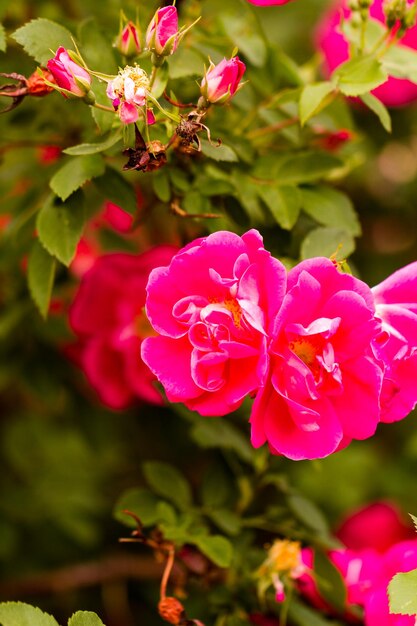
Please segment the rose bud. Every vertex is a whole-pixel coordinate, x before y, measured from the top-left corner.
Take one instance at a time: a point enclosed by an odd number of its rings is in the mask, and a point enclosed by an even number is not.
[[[219,64],[215,65],[211,62],[209,67],[205,74],[200,86],[201,93],[206,102],[218,104],[223,104],[229,101],[238,90],[243,86],[241,80],[246,68],[245,64],[236,56],[229,60],[223,59]]]
[[[141,50],[141,46],[139,36],[139,32],[138,28],[132,21],[128,21],[126,25],[121,29],[119,34],[114,44],[118,51],[123,55],[127,57],[134,57],[140,54]]]
[[[168,56],[174,53],[177,47],[179,35],[177,10],[175,6],[168,6],[157,10],[148,27],[146,34],[146,47],[157,56]]]
[[[86,70],[72,59],[68,51],[64,47],[59,47],[54,58],[48,61],[47,67],[53,76],[60,92],[64,97],[71,98],[84,98],[91,92],[91,77]]]

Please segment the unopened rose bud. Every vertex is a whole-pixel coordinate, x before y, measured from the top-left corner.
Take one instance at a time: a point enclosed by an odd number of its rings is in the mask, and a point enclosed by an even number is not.
[[[115,46],[121,54],[129,58],[139,55],[141,51],[141,47],[138,28],[132,21],[128,21],[126,25],[122,28],[116,40]]]
[[[242,85],[241,80],[246,69],[245,64],[236,56],[229,60],[223,59],[219,64],[215,65],[211,62],[209,67],[201,83],[200,88],[202,96],[208,103],[217,104],[223,104],[229,101]]]
[[[53,76],[58,87],[64,97],[71,98],[84,98],[90,94],[91,90],[91,77],[87,70],[72,60],[67,50],[63,47],[59,47],[54,58],[48,61],[47,67]]]
[[[180,601],[173,597],[166,597],[161,599],[158,605],[158,610],[159,614],[163,620],[175,625],[179,624],[184,613],[184,608]]]
[[[163,8],[158,9],[155,14],[148,27],[146,34],[146,47],[158,57],[168,56],[174,53],[177,47],[179,35],[177,10],[175,6],[168,6]]]

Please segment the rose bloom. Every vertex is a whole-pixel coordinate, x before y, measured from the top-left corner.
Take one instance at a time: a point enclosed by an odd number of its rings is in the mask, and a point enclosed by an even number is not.
[[[146,47],[157,55],[162,56],[167,56],[174,53],[178,44],[178,16],[176,6],[167,6],[157,10],[148,27],[146,34]]]
[[[114,109],[117,110],[120,118],[123,123],[127,124],[136,122],[139,118],[139,114],[140,108],[146,106],[147,96],[149,88],[149,80],[145,71],[136,64],[133,66],[127,66],[123,69],[119,71],[118,75],[111,81],[108,84],[106,92],[113,105]]]
[[[343,522],[335,535],[345,543],[346,548],[329,552],[329,557],[343,577],[347,591],[347,601],[345,619],[354,622],[358,622],[351,610],[353,605],[364,607],[365,619],[365,626],[414,626],[415,618],[389,614],[387,588],[390,581],[396,573],[409,571],[417,567],[417,541],[413,529],[405,524],[399,511],[393,504],[378,502],[358,510]],[[302,554],[303,564],[311,570],[298,579],[298,587],[314,606],[329,613],[336,613],[320,595],[314,579],[314,555],[312,549],[305,549]]]
[[[103,403],[114,409],[122,409],[133,403],[136,398],[150,403],[161,404],[163,398],[154,385],[155,378],[140,358],[140,348],[143,338],[153,333],[143,311],[145,300],[145,288],[150,271],[155,267],[169,262],[177,249],[170,246],[159,246],[138,255],[119,253],[105,255],[97,259],[89,271],[84,274],[78,291],[71,306],[69,317],[70,324],[79,339],[79,357],[80,363],[90,383],[94,387]]]
[[[385,343],[382,339],[379,353],[385,364],[386,368],[383,385],[381,403],[381,421],[390,422],[399,420],[407,416],[417,404],[417,261],[397,271],[373,289],[376,306],[376,314],[382,321],[382,327],[385,332]]]
[[[330,9],[321,19],[316,32],[316,45],[323,53],[325,60],[325,72],[328,76],[342,63],[349,58],[349,45],[340,28],[342,18],[346,18],[352,13],[347,7],[347,2],[343,0],[337,0]],[[388,106],[398,106],[405,105],[417,99],[417,85],[407,80],[390,77],[384,84],[375,89],[372,93]],[[406,31],[405,35],[400,39],[400,43],[396,45],[417,49],[417,25]],[[374,20],[385,24],[385,17],[383,13],[383,0],[374,0],[369,12]]]
[[[241,86],[241,80],[246,69],[245,64],[236,56],[229,60],[224,59],[216,65],[211,62],[209,67],[201,83],[200,88],[201,94],[208,102],[218,104],[223,104],[229,101]]]
[[[272,332],[270,375],[262,389],[258,392],[251,415],[252,443],[256,448],[267,442],[272,453],[281,454],[295,460],[321,458],[330,454],[354,439],[364,439],[373,435],[379,421],[379,399],[382,382],[382,367],[371,349],[371,341],[380,334],[380,323],[374,316],[375,311],[372,293],[367,285],[355,277],[340,273],[330,259],[314,258],[301,263],[289,272],[287,292]]]
[[[48,61],[47,67],[53,76],[58,87],[69,93],[63,93],[64,97],[84,97],[90,90],[91,82],[91,78],[88,72],[82,67],[73,61],[65,48],[59,46],[54,58]]]
[[[155,269],[150,275],[147,291],[146,313],[158,336],[145,339],[142,345],[142,357],[163,385],[170,401],[185,403],[187,407],[204,415],[223,415],[237,408],[246,396],[263,384],[268,365],[267,338],[271,323],[281,304],[285,288],[285,267],[264,249],[261,236],[255,229],[240,237],[232,232],[220,231],[190,243],[176,255],[168,266]]]

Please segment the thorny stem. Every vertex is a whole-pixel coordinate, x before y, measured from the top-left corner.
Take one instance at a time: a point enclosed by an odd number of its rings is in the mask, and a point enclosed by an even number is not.
[[[188,213],[183,209],[179,205],[177,200],[173,200],[170,206],[172,213],[177,216],[183,218],[190,218],[213,219],[217,219],[222,217],[222,215],[214,213],[203,213],[199,214],[195,213]]]
[[[168,550],[168,556],[163,575],[161,580],[160,591],[160,599],[162,600],[166,598],[166,590],[169,579],[175,560],[175,550],[172,545]]]
[[[175,101],[170,98],[166,92],[167,91],[164,91],[163,96],[169,103],[178,108],[195,108],[196,106],[195,104],[191,103],[180,103]]]

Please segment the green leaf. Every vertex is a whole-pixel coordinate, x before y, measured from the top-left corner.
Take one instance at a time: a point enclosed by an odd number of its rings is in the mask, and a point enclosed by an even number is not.
[[[312,501],[299,495],[290,495],[287,500],[289,507],[296,517],[306,526],[311,529],[323,534],[328,532],[328,525],[326,520],[322,513]]]
[[[220,530],[230,535],[234,536],[238,534],[241,528],[241,520],[239,516],[235,513],[227,509],[218,509],[211,511],[207,514]]]
[[[104,626],[104,625],[100,618],[95,613],[88,611],[78,611],[72,615],[68,621],[68,626]]]
[[[168,66],[165,62],[160,68],[159,66],[156,76],[152,89],[152,95],[156,98],[160,98],[164,92],[169,78],[169,71]]]
[[[155,194],[161,202],[168,203],[171,197],[171,191],[169,179],[167,172],[163,169],[155,171],[152,175],[152,186]]]
[[[245,462],[251,463],[253,459],[253,451],[245,436],[231,424],[224,420],[211,419],[213,420],[199,420],[193,427],[191,433],[192,438],[203,448],[223,448],[232,450]]]
[[[6,602],[0,604],[0,620],[1,626],[58,626],[57,621],[50,615],[41,611],[40,609],[25,603],[19,602]]]
[[[159,521],[160,517],[157,508],[160,501],[155,494],[144,488],[131,488],[124,492],[117,502],[114,508],[114,517],[120,522],[129,527],[136,528],[136,523],[133,518],[122,511],[126,510],[130,511],[138,516],[144,526],[153,526]]]
[[[103,175],[105,168],[105,163],[101,156],[97,155],[90,155],[86,156],[80,156],[71,158],[55,173],[50,182],[51,189],[64,201],[73,193],[91,179]]]
[[[55,276],[56,264],[55,258],[48,253],[38,241],[35,241],[29,256],[28,265],[28,284],[31,295],[42,317],[46,318],[48,311]]]
[[[360,56],[347,61],[338,67],[333,73],[332,78],[336,83],[337,86],[344,95],[351,96],[358,96],[374,89],[385,82],[388,78],[388,74],[383,68],[380,61],[373,56]]]
[[[147,481],[155,492],[171,501],[181,509],[184,509],[190,506],[192,499],[190,486],[184,476],[173,466],[167,463],[155,461],[150,461],[143,464],[143,470]]]
[[[401,79],[407,79],[417,84],[417,51],[406,46],[402,45],[396,45],[391,47],[384,55],[381,61],[384,68],[389,75]]]
[[[355,236],[361,235],[361,227],[352,203],[349,197],[345,194],[335,189],[325,186],[318,186],[316,187],[302,189],[302,207],[304,211],[319,223],[325,226],[336,227],[345,230]]]
[[[320,111],[327,96],[334,91],[334,84],[330,82],[315,83],[317,84],[307,85],[302,91],[299,103],[299,110],[300,120],[302,127],[320,108]]]
[[[137,198],[134,189],[119,172],[110,167],[106,167],[104,175],[99,177],[94,180],[94,184],[106,200],[109,200],[131,215],[136,215],[138,211]]]
[[[225,507],[230,504],[233,499],[234,491],[234,487],[231,483],[229,475],[225,470],[221,463],[211,463],[204,474],[200,491],[201,499],[204,506],[209,509],[217,509]]]
[[[66,154],[73,156],[81,156],[100,153],[108,149],[116,144],[121,138],[121,133],[119,129],[114,133],[109,135],[107,138],[100,142],[94,143],[85,143],[70,147],[62,151]]]
[[[12,38],[22,45],[26,52],[31,56],[39,63],[45,66],[48,60],[54,57],[55,52],[60,46],[71,49],[74,47],[72,39],[72,34],[65,28],[59,24],[44,18],[32,20],[17,30],[12,34]]]
[[[371,93],[367,93],[359,97],[365,105],[376,114],[385,130],[388,132],[391,132],[392,128],[390,113],[383,103]]]
[[[330,622],[323,616],[315,610],[302,604],[295,599],[291,599],[289,606],[289,616],[292,623],[296,626],[333,626],[333,624],[336,626],[335,622]]]
[[[217,565],[225,568],[231,565],[233,554],[233,547],[229,540],[222,536],[217,535],[194,537],[193,542],[201,551],[201,552]]]
[[[202,151],[204,155],[216,161],[232,162],[236,162],[239,160],[234,150],[230,147],[226,145],[222,144],[218,146],[211,144],[207,139],[202,139],[201,142]]]
[[[80,191],[70,197],[67,202],[63,203],[56,201],[54,203],[54,198],[50,198],[42,208],[38,215],[36,224],[39,238],[42,244],[49,253],[54,256],[65,265],[68,266],[74,258],[77,246],[82,234],[85,221],[84,199]]]
[[[172,56],[168,57],[169,77],[172,79],[184,78],[190,76],[202,76],[204,71],[204,60],[198,53],[191,49],[181,45]]]
[[[417,569],[404,573],[399,573],[394,576],[390,582],[388,588],[389,604],[390,612],[394,614],[411,615],[417,615]]]
[[[241,14],[240,10],[238,13],[228,14],[224,13],[219,16],[222,22],[228,37],[239,50],[245,55],[252,65],[256,67],[263,67],[267,58],[267,50],[265,41],[255,19],[248,19],[248,14]]]
[[[284,185],[310,182],[321,179],[328,175],[335,169],[342,166],[342,161],[338,158],[330,154],[324,152],[306,151],[277,161],[277,165],[275,175],[270,170],[270,176],[274,178],[275,182],[279,182]]]
[[[1,23],[0,26],[0,50],[1,52],[5,52],[7,47],[6,34],[6,32],[3,25]]]
[[[106,74],[116,74],[118,69],[111,45],[110,45],[107,37],[101,31],[95,19],[90,17],[81,23],[78,29],[78,33],[82,49],[82,55],[88,66],[98,72],[102,72]]]
[[[344,230],[339,228],[324,227],[320,227],[309,232],[301,244],[301,258],[304,259],[320,256],[329,257],[335,255],[336,260],[342,260],[348,257],[355,249],[355,243],[351,234]]]
[[[320,550],[316,550],[314,557],[314,569],[315,577],[319,593],[329,604],[341,613],[345,613],[346,607],[347,591],[345,583],[341,574],[325,553]]]
[[[291,230],[297,220],[301,207],[301,197],[300,190],[295,186],[263,185],[259,187],[259,194],[282,229]]]

